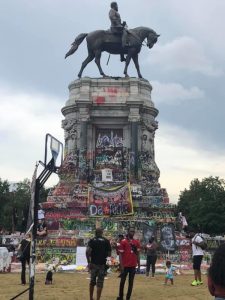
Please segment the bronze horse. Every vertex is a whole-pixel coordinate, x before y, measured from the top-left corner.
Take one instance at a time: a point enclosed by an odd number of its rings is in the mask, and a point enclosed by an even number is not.
[[[102,51],[105,51],[111,54],[121,54],[119,55],[127,54],[126,58],[124,71],[125,77],[129,77],[127,73],[127,69],[131,59],[132,58],[138,73],[138,77],[142,78],[140,71],[138,59],[138,55],[141,50],[142,44],[145,39],[147,39],[146,45],[151,49],[156,42],[159,36],[156,32],[149,28],[145,27],[137,27],[128,31],[129,45],[125,47],[122,47],[121,34],[117,34],[110,32],[112,31],[97,30],[90,33],[83,33],[77,36],[75,40],[72,44],[71,49],[66,53],[65,58],[73,54],[78,48],[86,36],[88,52],[88,56],[83,62],[80,70],[77,76],[80,78],[85,67],[90,62],[95,58],[95,63],[97,64],[99,71],[102,76],[107,77],[104,73],[101,67],[100,60]]]

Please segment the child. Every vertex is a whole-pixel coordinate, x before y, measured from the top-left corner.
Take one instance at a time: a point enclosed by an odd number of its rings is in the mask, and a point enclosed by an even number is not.
[[[212,296],[215,296],[215,299],[220,300],[225,299],[225,244],[221,244],[216,250],[213,257],[211,265],[208,271],[208,287],[209,291]]]
[[[173,279],[173,268],[170,261],[166,261],[166,265],[167,269],[165,279],[165,283],[163,284],[167,285],[168,279],[170,280],[172,286],[174,284]]]

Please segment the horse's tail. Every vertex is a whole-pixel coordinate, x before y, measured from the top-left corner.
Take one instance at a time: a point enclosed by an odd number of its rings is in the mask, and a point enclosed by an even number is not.
[[[79,46],[87,35],[89,34],[86,33],[81,33],[83,34],[79,34],[76,38],[75,41],[71,44],[72,46],[70,50],[66,53],[65,58],[66,58],[71,55],[77,50]]]

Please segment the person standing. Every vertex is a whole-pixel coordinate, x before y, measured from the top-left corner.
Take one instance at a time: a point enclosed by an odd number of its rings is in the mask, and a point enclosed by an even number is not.
[[[204,253],[203,249],[200,246],[204,241],[200,234],[192,232],[191,234],[192,240],[191,239],[192,247],[193,264],[194,276],[194,281],[190,284],[193,286],[195,286],[203,284],[203,282],[201,278],[201,265]]]
[[[37,232],[37,236],[39,237],[43,237],[47,235],[47,226],[45,222],[45,219],[38,219]]]
[[[119,290],[119,295],[116,300],[123,300],[124,288],[124,287],[128,273],[129,275],[128,286],[127,296],[126,294],[126,300],[130,300],[132,292],[134,279],[136,270],[136,266],[138,265],[138,269],[140,269],[140,255],[139,255],[141,247],[140,243],[138,240],[134,239],[135,230],[132,226],[128,229],[128,233],[125,239],[124,239],[120,242],[120,246],[118,250],[120,259],[121,271],[122,271],[121,276]]]
[[[97,298],[95,299],[99,300],[101,296],[102,291],[104,282],[105,271],[106,261],[107,257],[111,256],[111,246],[109,240],[103,237],[103,231],[101,228],[97,228],[95,232],[95,237],[88,242],[88,245],[86,251],[86,256],[88,264],[88,268],[91,274],[91,277],[89,289],[90,300],[93,300],[94,288],[96,284],[97,287]]]
[[[209,269],[208,270],[208,288],[211,295],[215,297],[215,300],[225,300],[225,244],[221,244],[216,250],[212,259],[212,262]]]
[[[19,245],[18,250],[20,251],[21,255],[20,254],[21,268],[21,284],[24,285],[26,284],[26,264],[28,264],[29,266],[30,260],[30,254],[31,238],[31,234],[27,234],[25,237],[25,239],[23,239]]]
[[[155,241],[154,237],[152,236],[149,240],[145,247],[145,251],[147,256],[146,263],[146,276],[149,276],[150,267],[152,267],[152,277],[154,277],[155,273],[155,266],[157,258],[157,252],[156,252],[158,247],[157,243]]]

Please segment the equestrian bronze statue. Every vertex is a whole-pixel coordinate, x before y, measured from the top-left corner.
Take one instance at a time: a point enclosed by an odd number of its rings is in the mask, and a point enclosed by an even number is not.
[[[156,42],[159,36],[156,32],[149,28],[145,27],[137,27],[129,30],[129,46],[122,47],[121,35],[114,34],[109,31],[99,30],[94,31],[90,33],[83,33],[77,36],[70,49],[65,56],[65,58],[73,54],[77,50],[79,46],[86,37],[88,52],[88,56],[83,62],[80,70],[77,76],[80,78],[84,69],[90,61],[91,62],[95,57],[95,63],[97,64],[99,71],[102,76],[106,77],[101,67],[100,60],[102,51],[105,51],[111,54],[127,55],[126,58],[124,72],[125,77],[129,77],[127,73],[128,66],[132,58],[138,73],[138,77],[142,78],[140,71],[138,59],[138,55],[141,50],[142,44],[145,39],[147,39],[146,45],[151,49]]]

